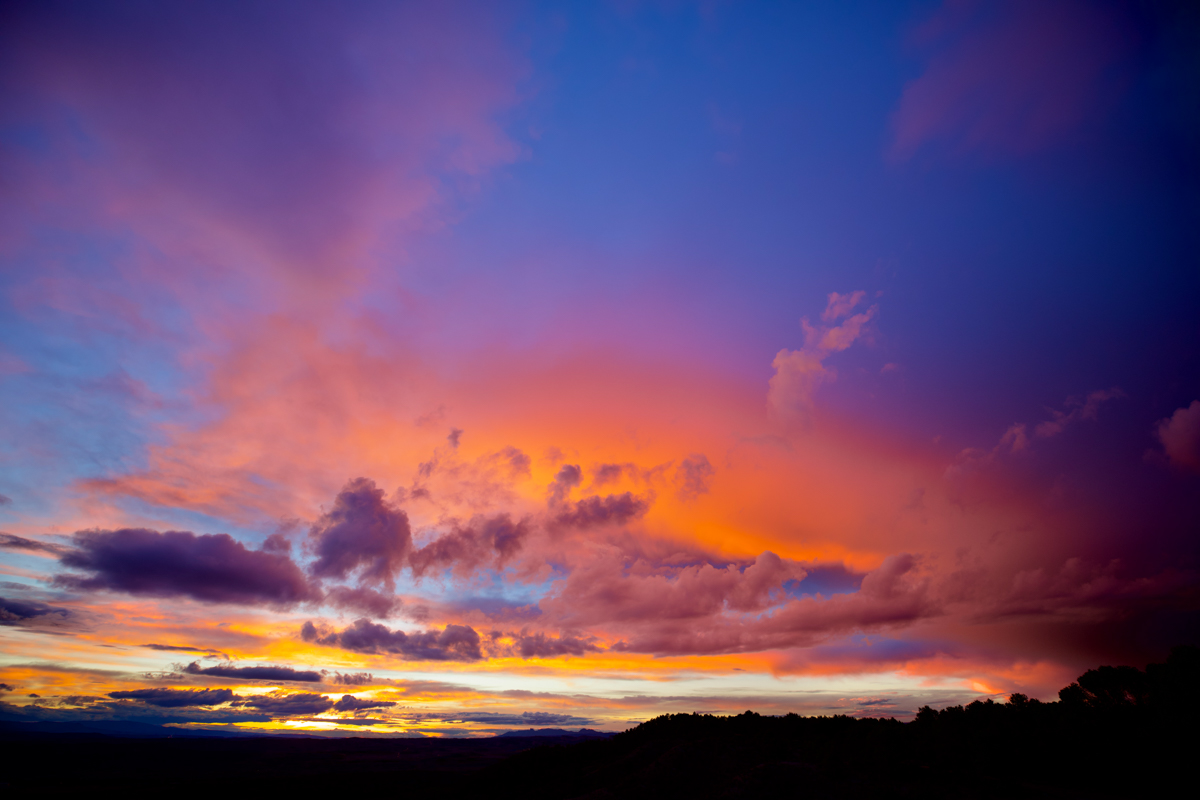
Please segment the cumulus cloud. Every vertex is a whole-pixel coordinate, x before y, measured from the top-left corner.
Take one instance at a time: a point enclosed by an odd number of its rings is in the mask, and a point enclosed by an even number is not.
[[[370,479],[358,478],[348,482],[336,498],[332,508],[313,525],[309,534],[310,545],[316,559],[309,569],[316,578],[332,578],[344,580],[357,570],[360,584],[382,586],[393,592],[395,576],[402,567],[411,544],[411,532],[407,515],[384,498],[384,493]]]
[[[192,662],[181,669],[188,674],[227,678],[242,680],[308,682],[312,683],[321,682],[322,676],[319,672],[298,670],[289,667],[269,666],[237,667],[229,665],[218,665],[210,667],[203,667],[197,662]]]
[[[631,464],[625,464],[605,463],[594,466],[592,470],[592,485],[595,487],[604,486],[619,481],[627,471],[636,471],[636,466]]]
[[[227,534],[199,535],[186,531],[157,532],[151,529],[82,530],[73,537],[74,548],[61,556],[60,561],[66,567],[92,573],[88,576],[64,575],[55,578],[56,584],[79,590],[105,590],[157,597],[185,596],[205,602],[289,606],[316,596],[295,562],[283,554],[250,550]]]
[[[514,639],[513,652],[523,658],[552,658],[566,656],[581,656],[589,652],[595,652],[600,650],[595,637],[584,637],[573,635],[562,635],[558,637],[549,637],[539,632],[534,634],[508,634]]]
[[[489,461],[505,463],[507,469],[508,477],[513,480],[522,477],[529,477],[531,473],[531,458],[516,447],[506,446],[502,450],[490,457]]]
[[[366,614],[378,618],[386,618],[397,612],[403,605],[402,600],[394,595],[367,588],[355,588],[340,586],[328,590],[323,601],[334,608]]]
[[[806,573],[800,565],[766,551],[749,565],[732,565],[722,568],[706,563],[675,567],[652,563],[639,559],[628,565],[624,563],[624,553],[609,552],[596,555],[570,575],[556,594],[541,602],[542,609],[556,618],[578,627],[615,622],[638,622],[670,619],[697,620],[722,614],[728,609],[735,612],[759,612],[786,599],[784,582],[803,579]]]
[[[586,497],[574,503],[563,503],[561,509],[551,518],[557,527],[585,529],[609,525],[622,525],[645,514],[649,510],[651,503],[649,499],[637,496],[629,492],[615,495]]]
[[[548,488],[549,504],[553,506],[560,504],[569,496],[571,490],[582,482],[582,471],[580,466],[567,464],[561,468]]]
[[[614,649],[663,655],[732,652],[750,652],[812,645],[834,635],[855,631],[869,631],[910,624],[917,620],[940,613],[940,607],[917,568],[917,559],[909,554],[897,554],[886,559],[880,567],[866,575],[858,592],[836,595],[827,599],[808,597],[786,601],[767,615],[741,619],[719,614],[709,601],[706,624],[687,622],[684,617],[656,619],[647,616],[643,624],[634,626],[631,640],[614,645]]]
[[[676,494],[681,500],[688,501],[709,492],[708,480],[715,474],[715,470],[704,454],[691,454],[682,461],[676,470],[674,478],[677,489]]]
[[[481,564],[500,569],[519,551],[531,528],[530,520],[526,518],[514,522],[510,514],[490,516],[477,516],[464,526],[455,523],[451,531],[412,553],[409,559],[413,575],[420,576],[432,570],[451,568],[459,574],[472,574]]]
[[[836,373],[822,363],[832,354],[846,350],[866,332],[869,323],[877,312],[877,306],[872,306],[857,314],[846,316],[855,308],[865,295],[861,290],[847,295],[831,293],[820,325],[813,326],[806,317],[801,322],[805,340],[800,350],[781,349],[772,363],[775,373],[769,381],[768,404],[773,413],[782,419],[795,419],[805,422],[810,418],[817,389],[824,383],[833,379]],[[832,324],[845,317],[841,324]]]
[[[990,596],[976,598],[975,620],[982,621],[1028,617],[1053,617],[1075,623],[1089,623],[1133,614],[1146,605],[1179,599],[1192,592],[1197,576],[1192,572],[1169,569],[1154,575],[1131,577],[1125,575],[1119,559],[1100,564],[1077,557],[1067,558],[1057,570],[1039,567],[1020,571],[1014,575],[1006,590],[993,592]]]
[[[349,712],[375,708],[391,707],[397,704],[394,702],[360,698],[347,694],[337,701],[333,706],[333,710],[344,712]]]
[[[478,634],[472,627],[450,624],[440,631],[432,630],[410,634],[398,630],[392,631],[384,626],[365,619],[359,619],[340,632],[323,633],[310,621],[302,626],[300,634],[304,641],[361,653],[396,655],[409,660],[458,661],[475,661],[483,658]]]
[[[847,315],[865,298],[866,293],[862,290],[858,290],[844,295],[837,292],[831,292],[828,296],[827,306],[821,317],[823,321],[831,322]]]
[[[1200,400],[1195,400],[1188,407],[1178,409],[1168,418],[1162,420],[1157,424],[1156,434],[1172,464],[1183,469],[1200,472]]]
[[[234,705],[256,708],[273,716],[311,715],[327,712],[334,706],[334,702],[323,695],[316,693],[295,693],[274,692],[267,694],[235,700]]]
[[[375,679],[372,673],[346,673],[334,672],[328,679],[329,683],[340,685],[351,685],[360,686],[373,684]]]
[[[231,689],[205,689],[193,690],[148,688],[136,690],[111,692],[108,696],[114,699],[124,699],[135,700],[150,705],[163,708],[192,707],[218,705],[233,700],[234,695]]]

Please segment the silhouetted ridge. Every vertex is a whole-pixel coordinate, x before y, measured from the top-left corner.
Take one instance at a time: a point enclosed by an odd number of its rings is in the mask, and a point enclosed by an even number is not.
[[[614,735],[587,728],[582,728],[577,731],[566,730],[559,728],[549,728],[535,729],[531,728],[524,730],[513,730],[499,734],[497,738],[603,738]]]
[[[1015,693],[1004,704],[986,700],[939,710],[923,707],[911,724],[887,718],[763,716],[750,711],[734,716],[676,714],[660,716],[617,735],[535,728],[486,739],[119,739],[91,727],[65,735],[43,727],[0,726],[10,761],[15,764],[71,763],[71,770],[14,770],[5,780],[14,788],[61,794],[99,787],[224,792],[231,786],[263,792],[393,792],[449,798],[519,798],[525,800],[686,797],[690,798],[1113,798],[1196,795],[1192,766],[1199,743],[1196,722],[1200,650],[1181,646],[1162,665],[1091,669],[1060,693],[1060,701],[1042,702]],[[122,729],[123,736],[162,735]]]
[[[1195,727],[1196,687],[1200,685],[1200,651],[1193,647],[1175,648],[1167,662],[1140,670],[1130,667],[1104,667],[1089,671],[1060,693],[1061,701],[1044,703],[1015,693],[1006,704],[987,700],[939,710],[923,707],[914,722],[906,724],[890,718],[763,716],[750,711],[731,717],[694,714],[662,715],[608,740],[530,750],[484,771],[480,786],[520,787],[500,791],[500,796],[536,800],[580,797],[597,798],[686,797],[693,798],[760,797],[784,794],[808,797],[1148,797],[1194,783],[1189,768],[1199,743]],[[536,785],[519,782],[520,775],[539,775]]]

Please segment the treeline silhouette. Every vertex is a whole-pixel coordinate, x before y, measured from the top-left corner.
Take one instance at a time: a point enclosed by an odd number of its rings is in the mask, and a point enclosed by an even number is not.
[[[1200,649],[1179,646],[1165,663],[1142,669],[1100,666],[1062,690],[1058,702],[1040,702],[1016,693],[1002,704],[988,700],[937,710],[922,707],[912,723],[883,718],[764,716],[751,712],[727,717],[693,714],[665,715],[608,738],[564,737],[549,745],[546,738],[436,739],[290,739],[286,738],[154,739],[0,733],[8,767],[0,773],[0,788],[53,797],[105,788],[118,792],[181,791],[185,794],[384,791],[399,796],[518,798],[525,800],[565,800],[569,798],[753,798],[778,796],[816,798],[1020,798],[1168,797],[1197,795],[1194,765],[1200,738]]]
[[[1152,664],[1144,671],[1131,667],[1102,667],[1090,670],[1061,692],[1058,702],[1040,702],[1016,693],[1004,704],[986,700],[939,710],[923,707],[913,722],[846,717],[761,716],[752,712],[730,717],[679,714],[659,717],[607,740],[528,750],[480,772],[477,785],[501,796],[537,800],[661,797],[718,798],[762,797],[784,792],[797,797],[852,798],[877,796],[926,798],[1194,796],[1200,789],[1195,773],[1200,717],[1200,649],[1176,647],[1165,664]]]

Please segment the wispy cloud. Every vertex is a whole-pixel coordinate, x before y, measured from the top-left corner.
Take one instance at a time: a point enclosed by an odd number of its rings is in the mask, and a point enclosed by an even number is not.
[[[867,332],[868,325],[879,309],[874,305],[856,314],[850,314],[865,298],[865,292],[860,290],[844,295],[834,292],[829,295],[827,306],[822,315],[822,324],[813,326],[806,317],[801,323],[804,334],[804,346],[798,350],[783,349],[777,353],[772,363],[775,373],[769,381],[768,404],[772,411],[782,419],[797,419],[806,423],[810,418],[814,407],[816,390],[824,383],[834,379],[837,373],[823,363],[829,356],[847,349]]]

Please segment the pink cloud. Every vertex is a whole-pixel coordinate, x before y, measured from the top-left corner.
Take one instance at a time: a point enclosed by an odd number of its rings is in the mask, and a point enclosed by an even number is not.
[[[436,569],[451,569],[461,577],[467,577],[483,567],[502,569],[508,561],[517,555],[532,530],[529,517],[514,521],[509,514],[500,514],[492,517],[477,516],[464,525],[454,522],[451,530],[424,547],[413,552],[410,558],[413,574],[419,576]]]
[[[909,554],[899,554],[890,558],[865,577],[858,592],[823,598],[807,597],[789,600],[772,609],[771,614],[757,614],[750,617],[718,613],[722,608],[713,605],[713,596],[702,592],[697,593],[698,598],[705,598],[708,603],[688,606],[689,614],[647,614],[631,629],[629,641],[618,644],[619,649],[636,652],[649,652],[657,655],[750,652],[812,646],[840,634],[877,631],[895,627],[906,627],[921,619],[941,613],[929,591],[927,578],[917,568],[918,560]],[[738,610],[749,612],[764,609],[772,595],[764,591],[750,595],[755,599]],[[703,621],[695,618],[706,611]]]
[[[866,293],[862,289],[844,295],[837,292],[829,293],[827,306],[821,317],[823,321],[830,322],[845,316],[862,301]]]
[[[895,134],[890,153],[897,158],[908,158],[926,144],[936,143],[957,154],[974,152],[1022,155],[1070,139],[1084,123],[1096,119],[1118,90],[1109,73],[1130,44],[1112,7],[1073,0],[1024,0],[1004,3],[949,2],[918,30],[915,38],[923,49],[933,51],[921,76],[906,85],[893,118]]]
[[[579,565],[557,593],[540,603],[543,610],[562,624],[573,627],[611,623],[640,623],[685,620],[697,621],[723,613],[726,607],[737,612],[758,612],[781,601],[785,581],[802,579],[806,573],[797,563],[785,561],[769,551],[741,570],[736,564],[721,569],[710,563],[673,567],[640,559],[626,567],[621,552],[609,549]]]
[[[1158,422],[1156,433],[1169,460],[1175,465],[1183,469],[1200,472],[1200,400],[1192,402],[1188,407],[1178,409],[1168,418]]]
[[[55,155],[54,165],[18,148],[5,150],[5,166],[23,183],[17,194],[41,199],[21,206],[6,239],[15,242],[27,219],[70,221],[73,230],[130,230],[171,266],[156,265],[140,277],[156,284],[193,284],[207,294],[240,281],[259,290],[282,281],[290,298],[352,287],[371,269],[380,247],[388,248],[412,230],[442,227],[442,202],[477,185],[492,169],[521,157],[521,147],[508,136],[496,117],[522,100],[517,85],[529,68],[502,38],[507,20],[499,7],[383,6],[363,14],[297,2],[281,13],[267,7],[230,12],[217,6],[191,9],[185,14],[156,6],[61,13],[31,9],[12,17],[7,43],[12,63],[7,121],[43,129]]]
[[[750,653],[820,645],[862,631],[915,636],[932,626],[956,624],[981,633],[1020,598],[1009,599],[1014,574],[1039,568],[1055,547],[1095,560],[1085,527],[1070,513],[1048,522],[1026,493],[1002,485],[1003,476],[979,475],[987,501],[955,507],[940,477],[945,461],[866,434],[811,430],[794,449],[729,434],[765,429],[759,393],[672,366],[613,363],[593,354],[559,362],[494,351],[451,381],[394,343],[365,336],[334,340],[310,326],[279,318],[257,320],[239,348],[213,360],[201,406],[210,412],[202,424],[165,428],[143,471],[88,485],[99,501],[128,494],[182,508],[206,509],[257,525],[285,515],[332,525],[338,491],[355,474],[377,481],[364,519],[383,519],[392,544],[341,536],[351,549],[330,551],[328,582],[378,567],[372,589],[392,578],[406,587],[402,605],[389,592],[326,586],[325,604],[337,610],[477,630],[522,630],[511,653],[616,657]],[[858,574],[870,573],[858,592],[795,598],[784,584],[804,578],[813,559],[844,564]],[[550,584],[549,593],[501,606],[436,599],[439,586],[468,591],[490,580]],[[721,480],[710,492],[679,498],[676,466],[700,451]],[[813,325],[805,345],[822,354],[862,335],[864,326],[833,337],[829,331],[851,321],[844,315],[837,325]],[[1029,628],[1071,615],[1052,598],[1004,618]],[[1065,405],[1062,416],[1083,420],[1100,402]],[[964,579],[957,560],[979,557],[979,572]],[[400,512],[411,521],[412,545],[401,548]],[[1107,602],[1102,595],[1084,592],[1074,609]],[[543,453],[560,446],[555,463],[523,453]],[[413,571],[427,576],[413,588],[407,581]],[[916,487],[922,487],[920,508],[911,507]],[[503,656],[484,641],[481,652]],[[458,428],[457,447],[446,438]]]
[[[805,338],[804,346],[798,350],[781,349],[776,355],[772,363],[775,373],[769,381],[768,406],[777,417],[784,420],[795,419],[808,422],[813,411],[816,391],[824,383],[835,378],[835,372],[823,363],[832,354],[846,350],[857,340],[862,338],[877,311],[877,306],[872,306],[864,311],[849,317],[839,324],[830,323],[845,316],[866,296],[862,290],[845,295],[831,293],[821,320],[826,324],[814,326],[805,318],[801,322]]]

